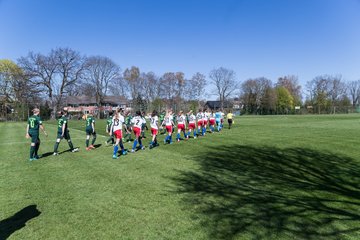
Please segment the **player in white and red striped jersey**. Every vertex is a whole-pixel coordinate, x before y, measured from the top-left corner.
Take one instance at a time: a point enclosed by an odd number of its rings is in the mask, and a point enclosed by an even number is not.
[[[142,144],[141,137],[141,131],[143,123],[143,119],[140,111],[136,111],[136,115],[133,119],[132,117],[131,123],[133,124],[133,131],[135,135],[135,139],[133,145],[132,151],[130,152],[134,153],[137,145],[137,143],[139,143],[140,149],[145,150],[145,148]]]
[[[177,120],[177,130],[178,128],[177,136],[177,140],[179,143],[180,139],[180,132],[183,132],[185,140],[186,139],[188,139],[188,136],[187,136],[185,131],[186,127],[186,118],[184,114],[183,115],[183,111],[181,111],[178,113]]]
[[[204,135],[206,134],[208,122],[209,120],[210,114],[209,110],[205,110],[203,113],[203,117],[204,127],[203,129]]]
[[[197,122],[198,132],[197,130],[197,134],[199,137],[201,133],[201,136],[205,135],[203,133],[203,113],[202,109],[199,109],[199,111],[196,116]]]
[[[114,135],[115,139],[116,139],[114,147],[113,155],[113,159],[117,159],[118,158],[117,154],[119,146],[119,144],[123,155],[126,155],[127,152],[125,150],[122,141],[122,135],[123,137],[122,131],[123,125],[125,121],[124,118],[125,117],[121,114],[122,110],[123,109],[117,109],[112,120],[112,123],[110,128],[109,135]]]
[[[164,119],[164,123],[166,128],[167,133],[168,133],[165,139],[164,140],[164,144],[168,143],[172,144],[172,133],[174,125],[173,119],[172,110],[168,110]]]
[[[213,110],[212,111],[210,114],[209,119],[209,125],[211,133],[213,133],[215,130],[215,114]]]
[[[156,146],[160,146],[159,145],[157,141],[157,135],[159,127],[158,125],[159,119],[157,115],[158,114],[156,110],[154,110],[151,115],[150,119],[150,123],[152,138],[152,140],[149,147],[151,149]]]
[[[193,131],[194,139],[196,139],[196,116],[194,115],[192,110],[190,110],[187,115],[188,115],[189,124],[188,127],[188,132],[187,136],[189,137],[191,135],[191,131]]]

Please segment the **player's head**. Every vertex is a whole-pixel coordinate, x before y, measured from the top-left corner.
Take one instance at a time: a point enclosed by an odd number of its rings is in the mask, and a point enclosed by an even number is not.
[[[38,108],[34,108],[32,111],[34,115],[38,115],[40,113],[40,109]]]
[[[157,116],[158,112],[155,110],[154,109],[151,115],[152,117]]]
[[[64,114],[64,112],[62,111],[58,111],[56,115],[57,118],[61,118]]]
[[[88,116],[87,114],[84,114],[82,117],[83,120],[86,120]]]
[[[109,111],[109,116],[112,116],[113,115],[113,111]]]
[[[136,111],[135,115],[136,113],[136,116],[141,116],[141,112],[140,111]]]

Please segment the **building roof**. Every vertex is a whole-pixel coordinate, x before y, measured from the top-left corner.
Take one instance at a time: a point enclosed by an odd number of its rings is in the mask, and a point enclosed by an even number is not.
[[[87,96],[83,95],[84,96],[70,96],[66,97],[65,102],[68,105],[76,105],[85,104],[89,105],[96,104],[96,98],[91,96]],[[127,103],[128,102],[126,98],[122,96],[105,96],[101,102],[103,104],[122,105],[126,105]]]
[[[221,101],[207,101],[205,105],[206,106],[207,106],[212,109],[222,108],[221,107]],[[228,101],[224,101],[224,103],[223,107],[226,108],[232,108],[233,106],[233,104],[232,103]]]

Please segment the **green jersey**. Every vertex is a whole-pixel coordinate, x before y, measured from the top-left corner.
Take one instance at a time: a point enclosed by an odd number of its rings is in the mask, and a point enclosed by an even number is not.
[[[131,125],[132,116],[130,115],[128,115],[125,119],[125,125]]]
[[[68,121],[66,117],[64,116],[63,116],[59,118],[58,121],[58,133],[62,133],[62,128],[65,123],[65,128],[64,132],[68,131],[67,130],[67,121]]]
[[[86,130],[90,130],[91,129],[92,131],[93,127],[92,129],[92,123],[95,123],[95,120],[93,116],[88,116],[86,120]]]
[[[40,117],[36,115],[32,115],[34,116],[29,117],[28,121],[29,129],[29,133],[35,134],[39,134],[39,128],[41,124],[42,126],[42,121]]]
[[[110,128],[112,124],[112,120],[113,118],[112,117],[108,117],[106,123],[108,128]]]
[[[165,118],[165,114],[161,113],[159,116],[159,120],[161,124],[163,122]]]

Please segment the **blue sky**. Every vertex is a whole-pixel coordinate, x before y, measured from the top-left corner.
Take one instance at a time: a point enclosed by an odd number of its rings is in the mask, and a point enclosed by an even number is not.
[[[153,71],[159,75],[169,71],[183,71],[188,78],[198,71],[206,75],[214,68],[223,67],[233,69],[236,73],[239,81],[257,77],[266,77],[276,82],[277,77],[291,74],[297,75],[302,84],[318,75],[325,74],[342,74],[345,80],[360,80],[360,0],[121,0],[117,1],[97,0],[82,1],[78,0],[0,0],[0,57],[15,60],[31,51],[45,53],[56,47],[69,47],[86,55],[101,55],[110,57],[124,69],[133,65],[138,66],[143,71]]]

